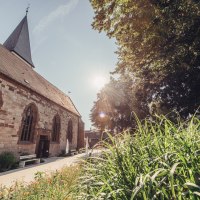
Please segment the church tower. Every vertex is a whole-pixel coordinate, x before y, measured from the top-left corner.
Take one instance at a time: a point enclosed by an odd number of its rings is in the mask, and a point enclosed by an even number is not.
[[[34,68],[34,65],[32,61],[30,43],[29,34],[27,18],[27,13],[26,15],[14,30],[8,38],[3,45],[6,48],[10,51],[15,53],[21,58],[29,64]]]

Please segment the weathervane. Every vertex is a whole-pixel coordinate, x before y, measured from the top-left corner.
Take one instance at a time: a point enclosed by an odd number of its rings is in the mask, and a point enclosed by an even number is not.
[[[26,16],[27,16],[30,6],[30,4],[28,4],[28,7],[26,9]]]

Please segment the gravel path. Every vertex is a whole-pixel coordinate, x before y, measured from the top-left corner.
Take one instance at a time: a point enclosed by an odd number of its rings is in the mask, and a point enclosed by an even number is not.
[[[0,187],[9,187],[13,185],[16,181],[18,182],[22,182],[23,180],[24,184],[26,184],[31,183],[29,182],[34,181],[35,173],[39,172],[43,172],[50,173],[60,169],[66,166],[68,166],[72,165],[76,163],[85,157],[85,153],[83,154],[79,154],[74,156],[68,157],[62,158],[64,157],[54,157],[46,159],[46,162],[44,163],[32,165],[27,167],[9,171],[8,172],[0,173]]]

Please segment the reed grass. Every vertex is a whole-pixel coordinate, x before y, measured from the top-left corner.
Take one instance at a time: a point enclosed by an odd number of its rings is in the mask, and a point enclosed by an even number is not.
[[[79,179],[76,192],[76,199],[83,200],[97,200],[103,199],[107,200],[111,199],[116,200],[150,200],[157,199],[161,200],[168,199],[173,200],[177,199],[179,200],[186,199],[195,200],[200,199],[200,120],[194,117],[190,120],[186,122],[178,122],[175,124],[165,117],[161,116],[156,121],[146,120],[142,123],[138,120],[138,126],[134,133],[126,132],[114,137],[110,136],[110,141],[104,144],[108,151],[103,152],[101,157],[97,158],[92,158],[87,161],[83,167],[84,174]]]

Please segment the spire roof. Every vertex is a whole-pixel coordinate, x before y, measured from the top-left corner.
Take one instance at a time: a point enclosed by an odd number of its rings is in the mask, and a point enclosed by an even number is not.
[[[27,14],[18,25],[8,38],[3,45],[9,50],[14,52],[19,56],[33,67],[34,67],[31,56],[31,52],[29,36],[28,24],[27,19]]]

